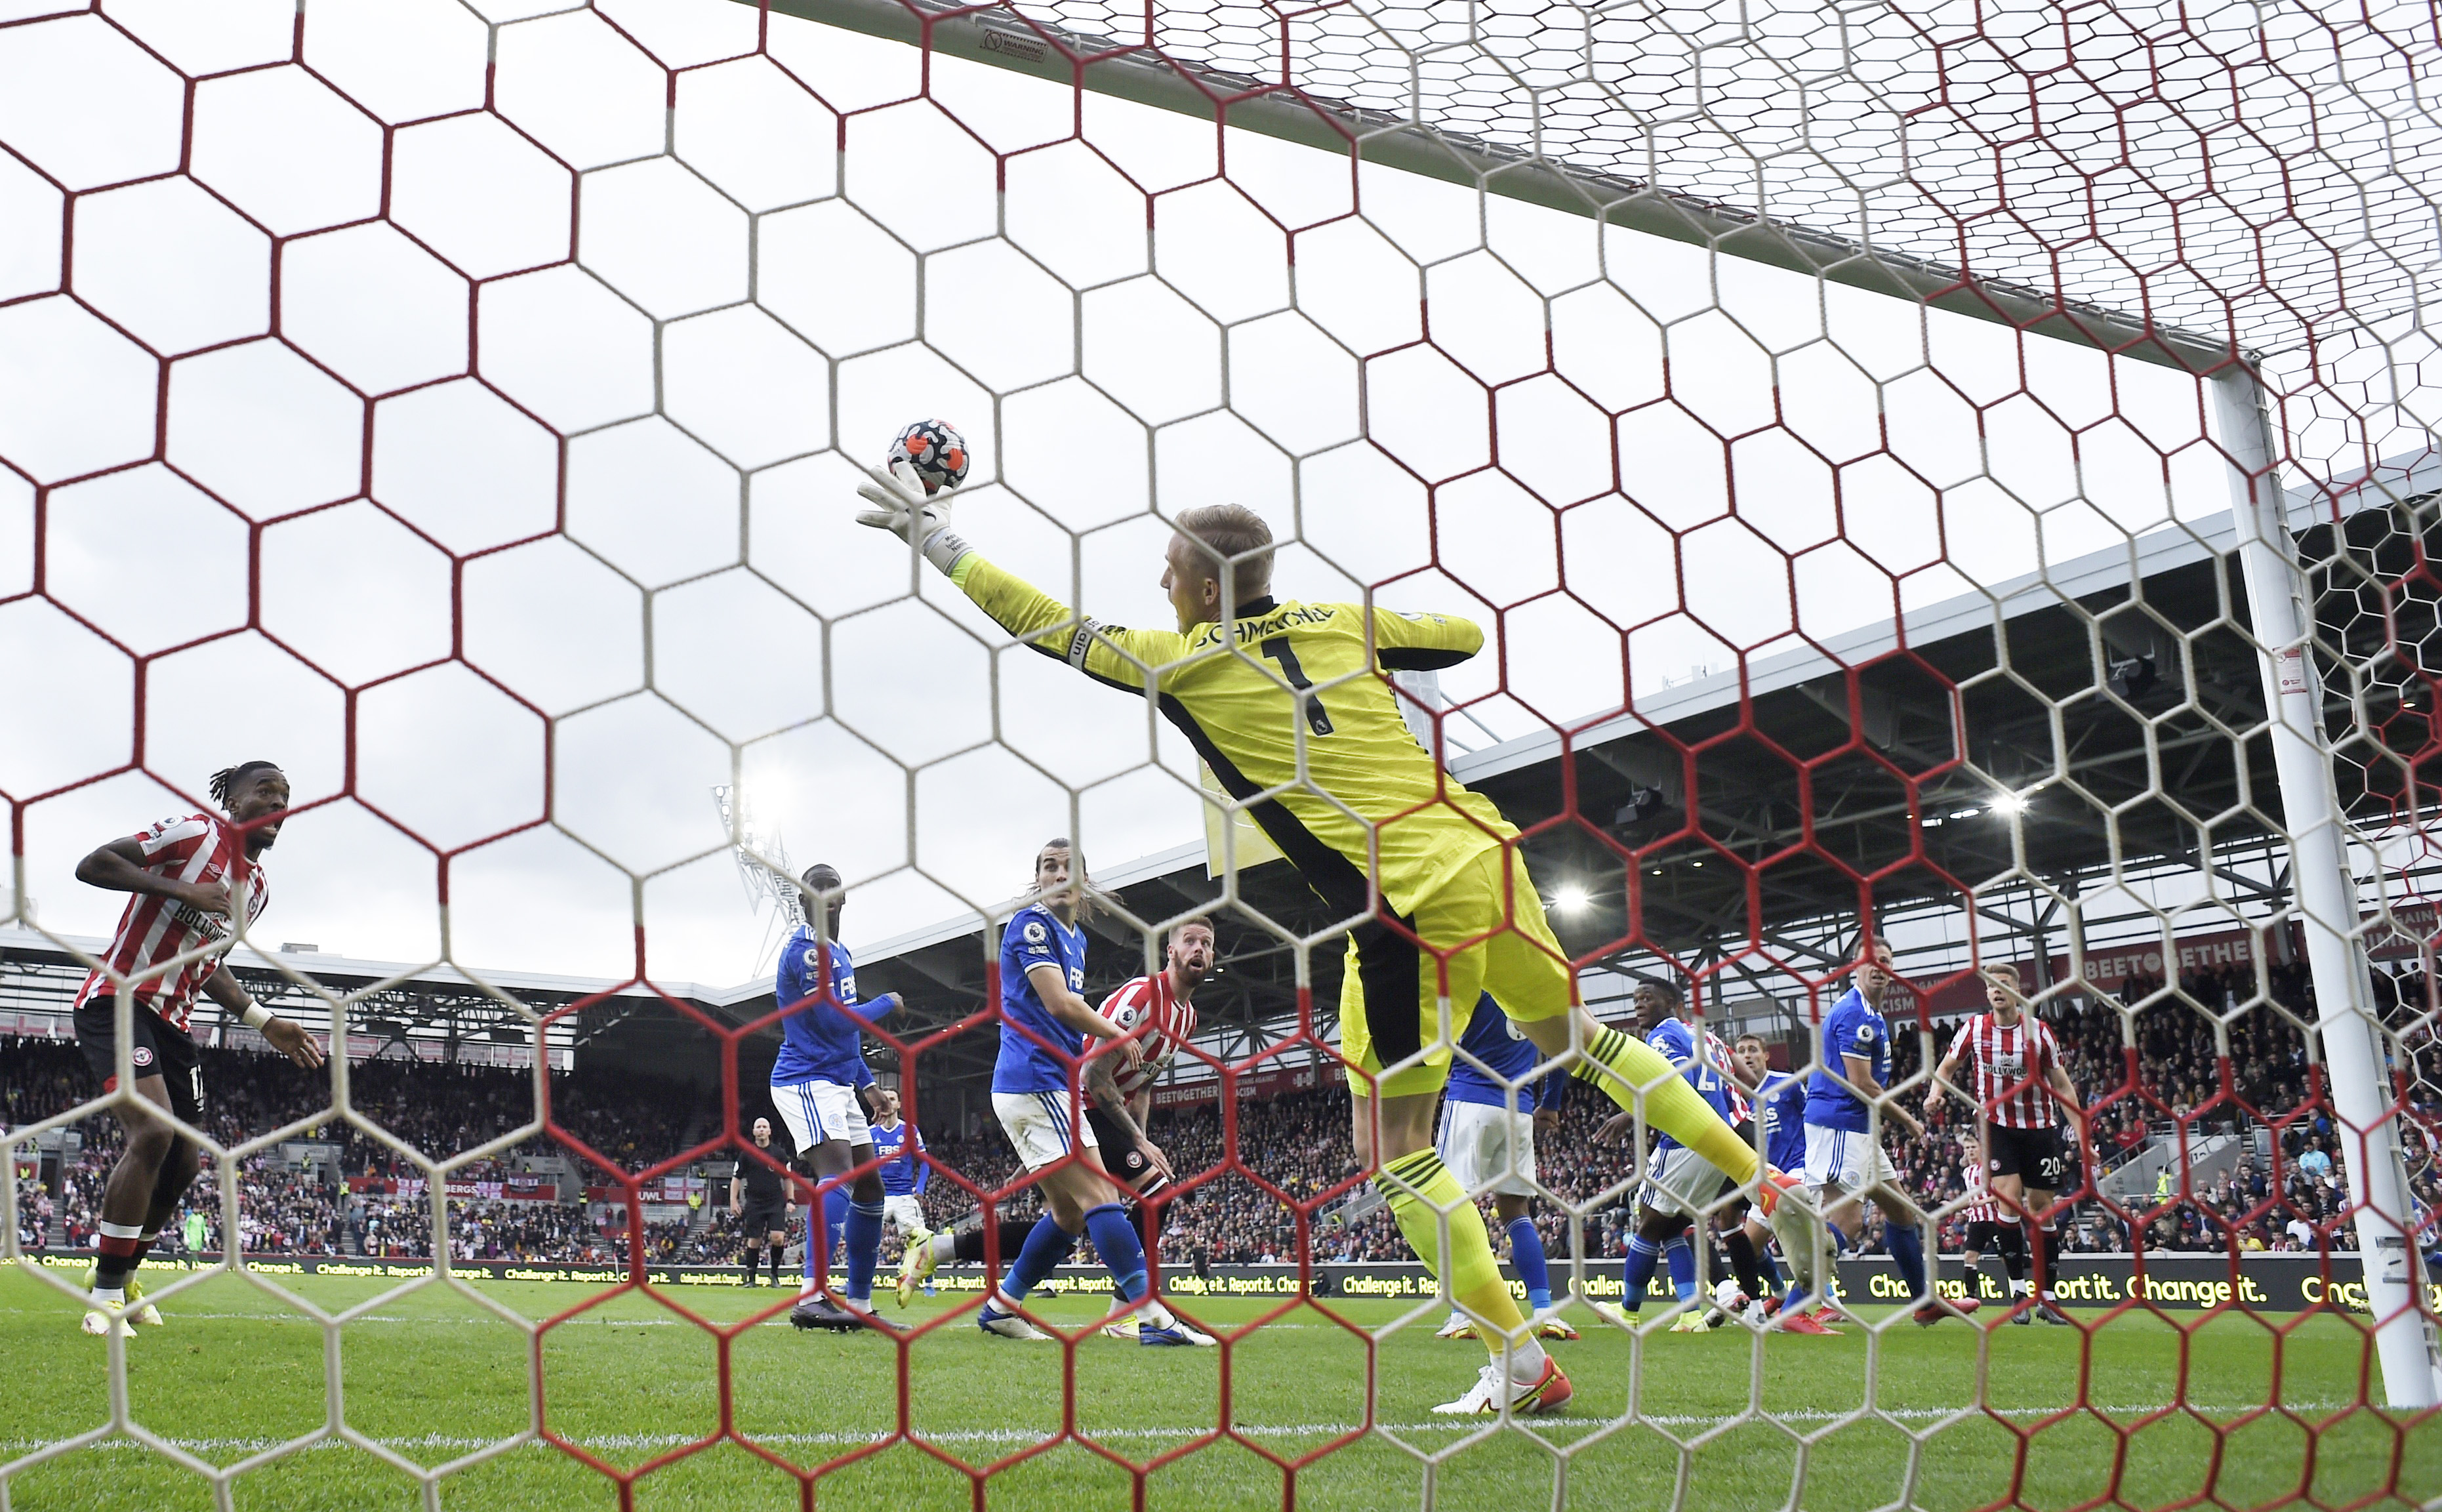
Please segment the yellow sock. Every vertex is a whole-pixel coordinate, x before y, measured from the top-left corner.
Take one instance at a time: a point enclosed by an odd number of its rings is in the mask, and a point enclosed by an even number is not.
[[[1426,1149],[1393,1160],[1376,1179],[1404,1234],[1432,1275],[1447,1275],[1453,1299],[1492,1330],[1486,1345],[1497,1357],[1504,1345],[1501,1334],[1522,1329],[1524,1321],[1500,1272],[1481,1213],[1433,1151]],[[1449,1254],[1441,1253],[1441,1214],[1448,1213]]]
[[[1638,1087],[1643,1088],[1647,1121],[1673,1138],[1743,1187],[1759,1174],[1759,1162],[1752,1147],[1724,1121],[1658,1050],[1616,1029],[1600,1029],[1586,1043],[1585,1057],[1572,1071],[1573,1077],[1595,1084],[1623,1109],[1634,1110]]]

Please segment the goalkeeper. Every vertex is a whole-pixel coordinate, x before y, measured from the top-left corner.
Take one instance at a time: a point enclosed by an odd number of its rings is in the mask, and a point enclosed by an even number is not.
[[[859,490],[871,504],[858,522],[898,534],[1011,634],[1108,685],[1150,697],[1337,916],[1353,920],[1351,984],[1341,994],[1342,1052],[1357,1068],[1356,1147],[1411,1244],[1484,1329],[1494,1357],[1471,1391],[1438,1411],[1540,1412],[1559,1408],[1572,1389],[1522,1320],[1500,1274],[1480,1212],[1433,1151],[1436,1108],[1451,1060],[1450,1003],[1471,1005],[1487,992],[1548,1060],[1584,1053],[1572,1072],[1631,1110],[1642,1098],[1649,1120],[1750,1190],[1765,1173],[1756,1154],[1654,1050],[1596,1022],[1576,1004],[1574,971],[1552,933],[1510,825],[1490,801],[1449,777],[1408,731],[1382,670],[1449,667],[1482,648],[1483,631],[1467,620],[1338,604],[1282,603],[1271,595],[1272,536],[1263,519],[1240,505],[1208,505],[1179,515],[1162,577],[1179,629],[1127,629],[1088,619],[985,559],[952,529],[950,488],[933,494],[903,462]]]

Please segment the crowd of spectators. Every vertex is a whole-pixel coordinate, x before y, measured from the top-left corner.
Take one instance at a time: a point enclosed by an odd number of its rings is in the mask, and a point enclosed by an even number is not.
[[[412,1191],[425,1173],[397,1147],[343,1119],[303,1122],[295,1139],[339,1150],[338,1160],[291,1169],[273,1150],[239,1161],[240,1246],[249,1253],[426,1258],[433,1248],[430,1200]],[[488,1143],[536,1121],[536,1084],[533,1072],[398,1060],[363,1060],[351,1067],[351,1094],[355,1109],[398,1140],[441,1159]],[[685,1148],[719,1121],[683,1084],[647,1076],[582,1073],[549,1079],[554,1119],[595,1151],[632,1168],[656,1162]],[[623,1263],[629,1246],[622,1216],[577,1205],[447,1198],[449,1244],[458,1259]],[[327,1104],[328,1084],[274,1055],[206,1048],[203,1128],[228,1146],[298,1123]],[[120,1148],[118,1120],[103,1110],[70,1124],[82,1145],[49,1184],[30,1175],[20,1179],[20,1243],[58,1249],[91,1248],[103,1184]],[[0,1036],[0,1121],[11,1129],[54,1117],[95,1096],[81,1050],[64,1041]],[[166,1249],[185,1245],[187,1212],[201,1220],[199,1250],[220,1252],[225,1244],[217,1166],[209,1160],[164,1240]],[[497,1180],[514,1172],[519,1156],[561,1155],[591,1173],[581,1150],[538,1136],[450,1171],[455,1181]],[[647,1254],[658,1263],[725,1260],[681,1220],[646,1225]],[[381,1190],[405,1183],[408,1194]]]
[[[2140,1233],[2089,1194],[2058,1214],[2064,1249],[2267,1250],[2348,1248],[2346,1143],[2318,1101],[2304,1024],[2311,1021],[2311,994],[2302,968],[2274,967],[2271,1003],[2255,1002],[2252,972],[2199,971],[2174,983],[2132,976],[2112,998],[2045,1005],[2071,1075],[2094,1111],[2072,1186],[2101,1176],[2183,1126],[2199,1136],[2234,1135],[2233,1151],[2191,1186],[2131,1193]],[[1238,1161],[1228,1161],[1220,1109],[1210,1103],[1157,1110],[1150,1128],[1182,1179],[1161,1220],[1166,1263],[1188,1266],[1290,1262],[1303,1239],[1318,1261],[1406,1259],[1409,1249],[1383,1210],[1340,1227],[1326,1216],[1357,1176],[1345,1092],[1333,1087],[1243,1103],[1235,1110]],[[241,1245],[260,1253],[428,1256],[433,1237],[429,1198],[381,1188],[423,1174],[401,1151],[341,1120],[308,1125],[301,1137],[339,1146],[338,1162],[289,1169],[270,1151],[240,1165]],[[437,1157],[479,1147],[536,1121],[535,1073],[377,1059],[351,1069],[356,1108],[398,1139]],[[686,1085],[629,1073],[553,1075],[547,1082],[555,1119],[596,1152],[634,1169],[705,1139],[719,1114]],[[449,1244],[459,1259],[623,1263],[629,1248],[624,1211],[581,1204],[447,1198]],[[1598,1263],[1619,1255],[1635,1193],[1633,1152],[1593,1138],[1612,1105],[1580,1086],[1539,1141],[1542,1182],[1583,1214],[1584,1252]],[[328,1088],[273,1056],[207,1049],[207,1130],[230,1145],[307,1117]],[[82,1149],[49,1188],[20,1177],[20,1241],[73,1250],[90,1247],[101,1186],[118,1146],[117,1121],[103,1113],[80,1120]],[[1901,1095],[1928,1126],[1923,1141],[1887,1137],[1904,1183],[1926,1208],[1943,1212],[1945,1248],[1957,1246],[1974,1111],[1954,1098],[1926,1099],[1922,1084]],[[81,1053],[64,1042],[0,1038],[0,1109],[12,1128],[52,1116],[91,1096]],[[647,1256],[662,1263],[728,1263],[741,1246],[720,1179],[701,1211],[644,1225]],[[933,1155],[988,1191],[1019,1176],[1005,1139],[989,1127],[933,1139]],[[2432,1081],[2411,1078],[2410,1168],[2427,1211],[2442,1196],[2426,1134],[2442,1111]],[[453,1174],[461,1181],[507,1175],[519,1155],[582,1153],[537,1135]],[[209,1170],[187,1202],[203,1219],[202,1249],[221,1248],[219,1192]],[[954,1181],[934,1179],[924,1200],[933,1225],[956,1221],[975,1204]],[[1925,1040],[1895,1023],[1895,1084],[1920,1072]],[[1542,1203],[1536,1218],[1555,1256],[1574,1249],[1566,1210]],[[2418,1011],[2424,985],[2385,978],[2386,1001]],[[1032,1211],[1031,1194],[1018,1193],[1007,1211]],[[1942,1026],[1929,1039],[1939,1056],[1951,1029]]]

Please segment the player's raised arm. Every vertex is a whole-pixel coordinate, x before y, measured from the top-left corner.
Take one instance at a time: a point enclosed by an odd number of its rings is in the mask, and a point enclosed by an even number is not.
[[[1372,627],[1376,663],[1385,670],[1435,670],[1456,665],[1480,652],[1485,641],[1481,628],[1467,618],[1432,613],[1409,613],[1376,607],[1372,611]]]
[[[929,493],[914,470],[902,462],[858,490],[874,507],[857,515],[859,523],[889,531],[920,548],[925,557],[1000,626],[1042,653],[1066,662],[1097,680],[1128,689],[1141,688],[1155,669],[1184,659],[1188,639],[1178,632],[1134,629],[1100,624],[986,559],[951,528],[952,486]]]

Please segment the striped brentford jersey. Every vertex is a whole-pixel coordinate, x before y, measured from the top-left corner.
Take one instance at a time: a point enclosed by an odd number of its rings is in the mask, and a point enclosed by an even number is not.
[[[175,968],[133,984],[134,999],[183,1031],[187,1029],[195,993],[217,968],[233,940],[229,920],[151,893],[132,895],[103,958],[110,970],[125,977],[200,948],[208,952]],[[261,865],[246,860],[242,834],[216,817],[201,813],[160,821],[133,838],[143,853],[142,868],[150,873],[207,884],[228,881],[244,898],[249,923],[267,903],[267,879]],[[99,971],[90,973],[74,1001],[81,1007],[91,997],[107,1002],[112,991],[110,979]]]
[[[1976,1157],[1963,1162],[1962,1174],[1966,1205],[1959,1211],[1957,1216],[1966,1223],[1995,1223],[1999,1221],[1992,1200],[1984,1161],[1979,1152]]]
[[[1736,1064],[1728,1049],[1717,1036],[1708,1030],[1705,1037],[1708,1057],[1712,1066],[1721,1070],[1730,1106],[1729,1121],[1735,1126],[1742,1126],[1752,1121],[1754,1114],[1753,1104],[1743,1084],[1728,1073],[1728,1068]]]
[[[2004,1028],[1988,1012],[1974,1014],[1963,1023],[1953,1048],[1970,1077],[1964,1086],[1992,1123],[2014,1128],[2050,1129],[2058,1122],[2062,1110],[2047,1081],[2050,1070],[2060,1063],[2057,1044],[2049,1027],[2023,1011],[2016,1024]]]
[[[1116,1080],[1122,1096],[1131,1097],[1152,1084],[1172,1063],[1179,1047],[1193,1035],[1198,1018],[1191,1003],[1180,1001],[1173,993],[1166,971],[1132,979],[1104,999],[1099,1011],[1125,1030],[1134,1031],[1140,1022],[1151,1025],[1136,1042],[1143,1058],[1135,1067],[1116,1068]],[[1093,1035],[1085,1035],[1081,1048],[1090,1051],[1097,1042]]]

